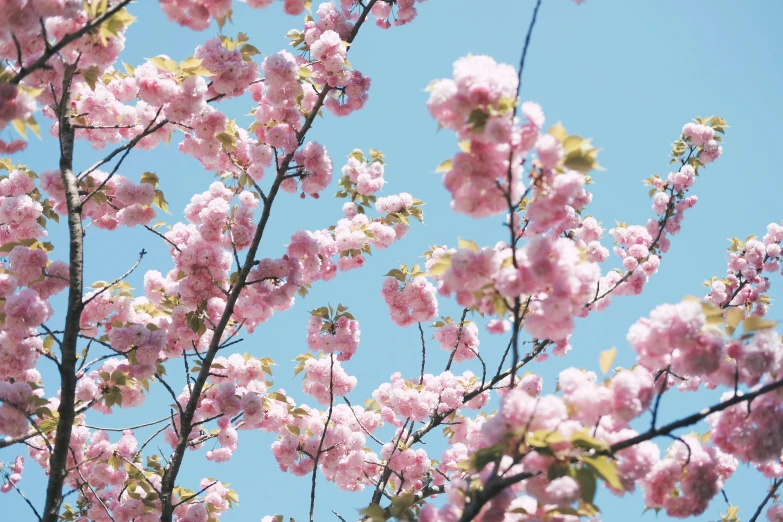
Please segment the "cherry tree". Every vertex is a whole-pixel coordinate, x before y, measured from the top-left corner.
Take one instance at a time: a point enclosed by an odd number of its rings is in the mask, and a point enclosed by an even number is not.
[[[432,81],[426,108],[438,127],[454,134],[454,155],[437,165],[454,212],[476,218],[495,217],[507,231],[490,246],[465,239],[428,248],[421,260],[390,268],[377,287],[378,309],[400,327],[420,331],[421,370],[410,376],[397,370],[368,397],[349,398],[361,369],[350,364],[360,345],[360,313],[342,304],[302,304],[310,289],[364,266],[370,253],[391,247],[423,218],[423,201],[408,193],[384,194],[386,158],[378,149],[331,152],[307,136],[317,118],[345,117],[363,108],[371,92],[371,80],[347,61],[360,32],[414,23],[421,0],[349,0],[312,6],[310,0],[284,0],[283,11],[293,16],[287,50],[259,52],[250,35],[206,37],[196,49],[129,64],[122,60],[126,28],[135,21],[131,0],[1,0],[0,5],[0,127],[41,134],[39,122],[47,120],[54,166],[37,174],[25,165],[25,139],[0,140],[0,378],[0,492],[21,495],[38,521],[215,522],[240,501],[228,477],[202,478],[181,472],[185,460],[229,461],[246,430],[265,431],[281,472],[300,476],[311,522],[329,501],[316,495],[319,477],[355,494],[362,521],[381,522],[392,518],[428,522],[575,520],[601,516],[595,494],[602,487],[619,496],[641,490],[645,507],[679,518],[703,514],[741,462],[773,480],[770,490],[747,502],[752,519],[783,520],[775,492],[783,482],[783,344],[768,315],[770,275],[781,270],[782,225],[770,224],[763,236],[731,241],[726,273],[710,279],[706,296],[658,306],[631,326],[626,341],[637,357],[633,368],[613,368],[616,348],[596,353],[597,368],[562,370],[554,392],[547,394],[534,365],[550,356],[567,357],[576,320],[605,310],[616,297],[639,295],[657,272],[696,197],[694,187],[707,166],[720,158],[728,122],[715,115],[674,123],[668,175],[646,178],[652,209],[647,222],[605,228],[589,214],[591,173],[601,168],[592,141],[547,122],[542,107],[520,95],[524,67],[542,0],[536,2],[517,65],[499,63],[489,56],[466,56],[454,62],[452,77]],[[126,157],[170,143],[217,176],[207,190],[193,194],[180,223],[159,220],[168,208],[166,175],[123,170]],[[273,360],[260,348],[243,352],[240,340],[297,303],[312,310],[300,334],[309,351],[291,356],[308,405],[273,383]],[[137,226],[170,253],[170,262],[156,270],[144,267],[144,250],[110,281],[92,281],[84,254],[90,227],[118,234]],[[273,207],[286,198],[316,199],[334,190],[334,168],[343,217],[317,230],[297,230],[283,250],[263,245]],[[168,20],[196,31],[229,24],[234,10],[267,8],[273,0],[249,0],[242,7],[225,0],[160,0]],[[151,389],[163,388],[173,401],[147,422],[110,430],[94,426],[89,419],[142,406]],[[683,418],[665,424],[658,417],[663,395],[718,388],[724,395]],[[47,472],[45,504],[37,505],[25,496],[25,457]],[[252,124],[244,128],[220,107],[243,94],[252,99]],[[109,153],[90,166],[74,156],[77,139]],[[483,336],[503,336],[508,342],[498,354],[478,349]],[[438,304],[453,299],[462,311],[459,317],[440,317]],[[47,242],[47,229],[67,228],[68,245]],[[448,355],[445,367],[435,367],[427,356],[434,345]],[[127,279],[143,270],[143,288],[136,292]],[[721,519],[736,522],[739,508],[730,504]],[[264,522],[281,522],[286,513],[265,513]],[[56,378],[42,379],[43,366],[56,367]],[[707,433],[687,432],[705,421]]]

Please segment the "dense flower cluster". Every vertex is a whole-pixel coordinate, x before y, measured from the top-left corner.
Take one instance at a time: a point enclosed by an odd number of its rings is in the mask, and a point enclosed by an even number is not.
[[[720,492],[725,480],[731,476],[737,467],[737,460],[713,446],[703,446],[695,436],[685,436],[682,442],[676,441],[669,448],[666,458],[657,463],[641,482],[645,492],[645,502],[647,506],[655,508],[664,508],[669,516],[680,518],[702,514],[706,510],[711,499]]]
[[[473,217],[484,217],[509,209],[503,191],[509,191],[513,200],[520,200],[523,191],[521,161],[525,153],[534,147],[539,130],[544,120],[540,107],[530,103],[523,106],[523,113],[532,120],[523,127],[516,127],[511,119],[518,83],[516,72],[512,66],[497,63],[487,56],[470,56],[454,62],[454,79],[438,80],[430,86],[431,93],[428,105],[430,113],[441,126],[455,131],[461,140],[467,140],[469,145],[444,165],[444,184],[452,196],[452,208]]]
[[[347,361],[354,355],[358,347],[360,337],[359,322],[346,315],[339,315],[336,320],[330,321],[315,311],[308,322],[307,327],[307,343],[309,348],[314,351],[318,351],[328,354],[339,352],[337,361]]]
[[[438,312],[438,303],[435,295],[437,290],[425,277],[419,276],[401,285],[397,279],[389,277],[384,280],[381,295],[389,307],[391,318],[397,325],[406,327],[416,322],[423,322],[430,321],[436,317]]]
[[[434,335],[434,339],[438,342],[442,349],[450,352],[454,352],[453,359],[457,363],[475,358],[478,354],[479,339],[478,338],[478,327],[475,322],[466,321],[463,323],[450,321],[441,326],[436,326]]]

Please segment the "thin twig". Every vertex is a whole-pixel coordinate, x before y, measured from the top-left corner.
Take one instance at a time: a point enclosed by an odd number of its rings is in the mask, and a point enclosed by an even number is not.
[[[35,514],[36,518],[41,522],[42,518],[37,510],[30,500],[26,497],[22,491],[14,483],[10,481],[10,477],[4,471],[3,473],[7,481],[17,492],[23,499]]]
[[[458,332],[457,337],[454,348],[451,352],[449,359],[446,366],[445,371],[449,371],[455,354],[459,346],[461,338],[463,332],[466,315],[469,310],[467,307],[463,311],[462,316],[460,320]]]
[[[778,489],[783,483],[783,478],[778,478],[780,479],[775,480],[769,489],[769,492],[761,503],[757,508],[754,514],[748,522],[756,522],[766,504],[774,497]]]
[[[422,352],[421,369],[420,376],[420,384],[423,384],[424,372],[425,372],[426,350],[426,346],[424,336],[424,332],[421,325],[421,322],[417,322],[420,333],[421,338]]]
[[[124,274],[118,278],[114,280],[108,285],[102,288],[97,292],[84,301],[82,306],[84,307],[96,298],[132,274],[139,265],[144,257],[147,253],[144,249],[142,249],[137,260],[133,266]]]
[[[327,417],[316,454],[313,459],[314,461],[314,465],[311,480],[310,509],[309,516],[310,522],[314,522],[314,517],[315,495],[317,478],[318,462],[322,453],[323,445],[328,430],[328,426],[332,415],[334,403],[333,376],[334,364],[334,354],[330,354],[330,380],[329,384],[330,404]]]

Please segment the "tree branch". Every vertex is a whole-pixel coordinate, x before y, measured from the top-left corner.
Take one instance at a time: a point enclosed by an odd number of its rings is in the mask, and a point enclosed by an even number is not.
[[[71,126],[68,115],[71,83],[78,64],[78,58],[75,64],[65,64],[61,98],[56,110],[59,126],[60,160],[60,171],[65,190],[65,197],[68,214],[69,248],[69,288],[66,318],[63,337],[61,343],[62,360],[59,367],[60,377],[60,403],[58,409],[59,418],[55,438],[54,449],[49,460],[50,469],[42,522],[57,522],[62,501],[62,489],[66,475],[67,459],[72,429],[75,417],[76,361],[76,352],[82,306],[83,284],[83,232],[80,209],[80,198],[73,170],[74,130]],[[32,67],[43,65],[51,54],[58,51],[78,36],[69,39],[65,37],[34,63]],[[14,79],[18,82],[22,77],[23,69]],[[128,2],[124,0],[120,5]]]
[[[28,67],[22,67],[20,63],[20,71],[11,79],[10,83],[14,84],[18,84],[27,76],[36,70],[45,66],[47,61],[68,45],[98,27],[131,2],[131,0],[122,0],[110,8],[104,13],[73,33],[68,34],[56,43],[52,45],[48,45],[48,40],[43,54],[34,62]],[[44,31],[44,38],[46,38]]]
[[[277,167],[277,174],[265,199],[261,217],[256,228],[243,265],[237,274],[237,280],[227,299],[225,309],[213,332],[213,336],[206,354],[204,355],[202,368],[193,384],[193,391],[181,417],[180,430],[177,443],[163,474],[161,482],[161,522],[171,522],[173,517],[172,493],[186,450],[189,445],[188,439],[192,429],[191,425],[199,399],[208,378],[211,366],[221,344],[221,339],[231,319],[238,299],[250,272],[255,265],[255,259],[262,238],[271,214],[272,207],[288,167],[293,160],[295,151],[286,155]],[[297,140],[301,143],[323,105],[330,88],[325,85],[312,110],[307,116],[302,127],[296,134]],[[370,0],[360,16],[346,42],[352,43],[360,27],[366,19],[377,0]]]
[[[772,485],[769,489],[768,493],[761,503],[757,508],[754,514],[748,522],[756,522],[766,504],[774,497],[778,489],[783,483],[783,477],[774,481]]]

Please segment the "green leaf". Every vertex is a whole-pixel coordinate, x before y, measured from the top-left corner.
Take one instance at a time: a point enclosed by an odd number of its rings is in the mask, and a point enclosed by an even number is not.
[[[141,177],[140,183],[144,183],[153,185],[153,187],[157,187],[159,183],[159,177],[155,173],[149,172],[144,172]]]
[[[500,445],[496,445],[480,449],[473,454],[472,460],[473,468],[477,471],[481,471],[488,464],[496,461],[503,456],[503,447]]]
[[[88,85],[93,92],[95,89],[96,83],[98,79],[99,70],[97,66],[93,66],[83,71],[82,72],[82,76],[84,80]]]
[[[584,455],[578,455],[577,458],[589,466],[608,484],[612,487],[619,490],[622,489],[622,485],[619,479],[615,463],[604,456],[600,457],[592,457]]]
[[[575,479],[578,483],[580,488],[580,496],[582,500],[592,505],[595,496],[597,484],[595,476],[591,470],[586,467],[581,467],[576,470],[576,475]]]
[[[489,118],[489,114],[481,109],[473,109],[469,115],[467,121],[467,123],[471,126],[473,130],[479,132],[484,129]]]
[[[586,431],[576,431],[571,436],[571,443],[576,447],[587,450],[604,451],[608,451],[609,447],[607,443],[598,440],[591,436]]]
[[[393,277],[399,281],[404,282],[406,278],[405,274],[400,270],[398,269],[393,269],[384,275],[389,277]]]
[[[386,515],[382,507],[377,504],[373,503],[359,512],[367,517],[368,522],[385,522],[387,519]]]
[[[37,423],[37,426],[40,431],[44,433],[48,433],[53,431],[57,429],[58,420],[54,418],[47,418]]]

